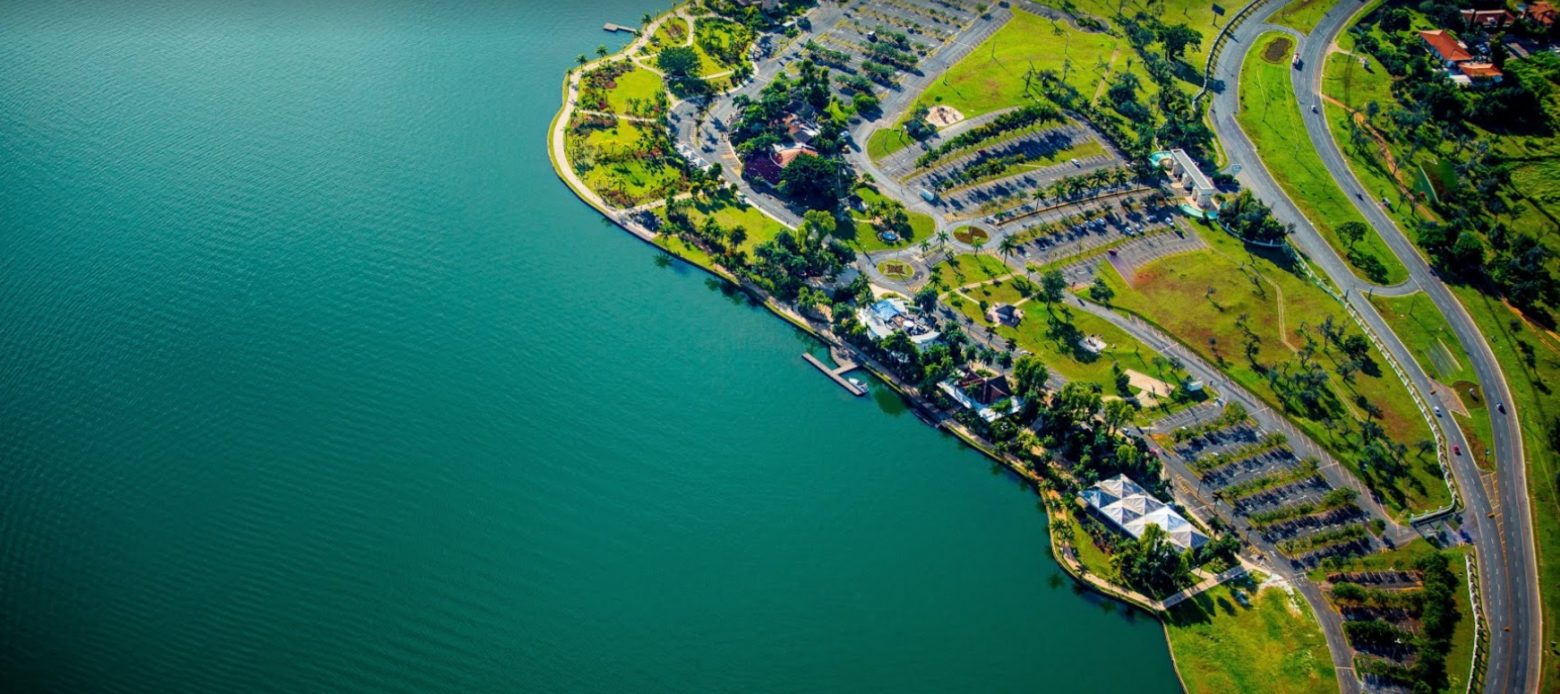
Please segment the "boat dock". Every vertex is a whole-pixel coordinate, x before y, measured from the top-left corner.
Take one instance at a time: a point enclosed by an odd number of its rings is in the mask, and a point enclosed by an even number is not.
[[[603,30],[609,32],[624,32],[639,35],[639,30],[632,27],[610,23],[605,23],[603,26]]]
[[[843,377],[843,374],[855,369],[859,366],[853,362],[840,359],[836,352],[835,359],[839,362],[840,367],[832,369],[820,360],[809,353],[803,353],[802,357],[829,377],[840,386],[855,396],[863,396],[867,393],[866,389],[859,386]]]

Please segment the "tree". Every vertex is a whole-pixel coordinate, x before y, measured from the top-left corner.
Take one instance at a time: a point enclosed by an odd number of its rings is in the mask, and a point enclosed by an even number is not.
[[[1049,308],[1053,304],[1060,301],[1064,298],[1067,285],[1066,279],[1060,271],[1052,269],[1041,276],[1041,296]]]
[[[605,57],[609,51],[605,45],[598,45],[598,47],[596,50],[596,54],[600,57]]]
[[[804,203],[811,209],[832,209],[837,205],[840,193],[841,179],[841,166],[839,162],[825,157],[802,155],[793,160],[781,173],[780,191],[788,197]]]
[[[1115,399],[1104,402],[1102,418],[1107,427],[1107,433],[1113,435],[1118,431],[1121,426],[1131,421],[1136,409],[1125,399]]]
[[[929,284],[917,291],[914,297],[914,303],[924,312],[930,313],[935,308],[939,295],[938,289]]]
[[[1164,531],[1158,525],[1146,524],[1142,535],[1136,541],[1124,543],[1112,560],[1123,582],[1129,586],[1152,597],[1159,598],[1170,595],[1191,583],[1191,569],[1186,559],[1167,539]]]
[[[1188,47],[1200,47],[1202,41],[1201,34],[1184,24],[1178,24],[1164,27],[1160,34],[1160,38],[1163,43],[1165,57],[1170,60],[1176,60],[1185,52]]]
[[[1035,400],[1044,392],[1049,375],[1047,368],[1041,360],[1031,355],[1026,355],[1018,360],[1014,368],[1015,386],[1017,390],[1017,394],[1026,399]]]
[[[697,69],[699,62],[698,55],[692,47],[684,46],[673,46],[661,50],[657,55],[656,61],[658,69],[674,77],[687,77],[693,75]]]
[[[1092,299],[1099,303],[1108,305],[1114,296],[1114,292],[1104,280],[1103,278],[1096,277],[1089,290],[1089,294]]]
[[[1020,249],[1021,245],[1013,235],[1009,234],[1003,238],[998,247],[999,254],[1005,257],[1010,257]]]
[[[1345,240],[1350,247],[1351,247],[1363,240],[1368,229],[1364,223],[1357,221],[1349,221],[1340,225],[1337,229],[1338,235]]]

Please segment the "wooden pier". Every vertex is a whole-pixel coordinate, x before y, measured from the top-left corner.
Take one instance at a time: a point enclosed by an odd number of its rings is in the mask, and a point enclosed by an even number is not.
[[[624,32],[639,35],[639,30],[632,27],[610,23],[605,23],[603,26],[603,30],[609,32]]]
[[[809,353],[803,353],[802,357],[829,377],[835,382],[853,395],[858,396],[863,396],[867,394],[867,390],[843,377],[844,373],[856,369],[858,365],[853,362],[840,359],[838,354],[834,355],[840,366],[833,369]]]

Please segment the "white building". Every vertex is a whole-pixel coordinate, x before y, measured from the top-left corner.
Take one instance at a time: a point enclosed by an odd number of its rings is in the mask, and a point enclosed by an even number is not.
[[[1134,538],[1140,538],[1148,525],[1157,525],[1164,531],[1168,540],[1183,551],[1200,547],[1210,539],[1172,508],[1149,495],[1146,491],[1125,475],[1118,476],[1098,483],[1081,494],[1085,502],[1097,513]]]
[[[882,300],[857,310],[857,317],[875,339],[882,340],[897,332],[904,332],[915,346],[919,348],[938,339],[940,335],[926,320],[909,311],[905,303],[901,299],[891,298]]]
[[[1182,149],[1172,149],[1169,158],[1163,161],[1169,162],[1169,172],[1180,187],[1189,191],[1199,207],[1207,210],[1212,204],[1212,197],[1216,191],[1211,181],[1203,174],[1195,161]]]

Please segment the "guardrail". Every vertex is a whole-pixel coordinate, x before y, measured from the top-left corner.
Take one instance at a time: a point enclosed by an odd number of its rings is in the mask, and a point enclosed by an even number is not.
[[[1411,525],[1426,521],[1450,513],[1460,506],[1460,494],[1450,471],[1446,440],[1428,405],[1414,386],[1401,365],[1351,303],[1347,301],[1346,295],[1339,295],[1316,274],[1302,254],[1290,246],[1290,252],[1296,255],[1300,265],[1315,284],[1345,307],[1347,313],[1377,349],[1400,380],[1429,426],[1437,451],[1437,461],[1451,498],[1447,505],[1407,519]]]
[[[1483,688],[1473,686],[1483,679],[1484,667],[1484,660],[1487,656],[1484,646],[1484,634],[1487,624],[1482,618],[1483,609],[1478,576],[1473,555],[1464,555],[1469,594],[1474,622],[1474,636],[1473,653],[1470,663],[1466,694],[1470,694]]]
[[[1213,65],[1217,59],[1230,32],[1245,20],[1253,10],[1270,0],[1254,0],[1236,12],[1216,36],[1211,45],[1205,65],[1203,84],[1193,98],[1194,105],[1199,104],[1201,99],[1206,95],[1212,82]]]

